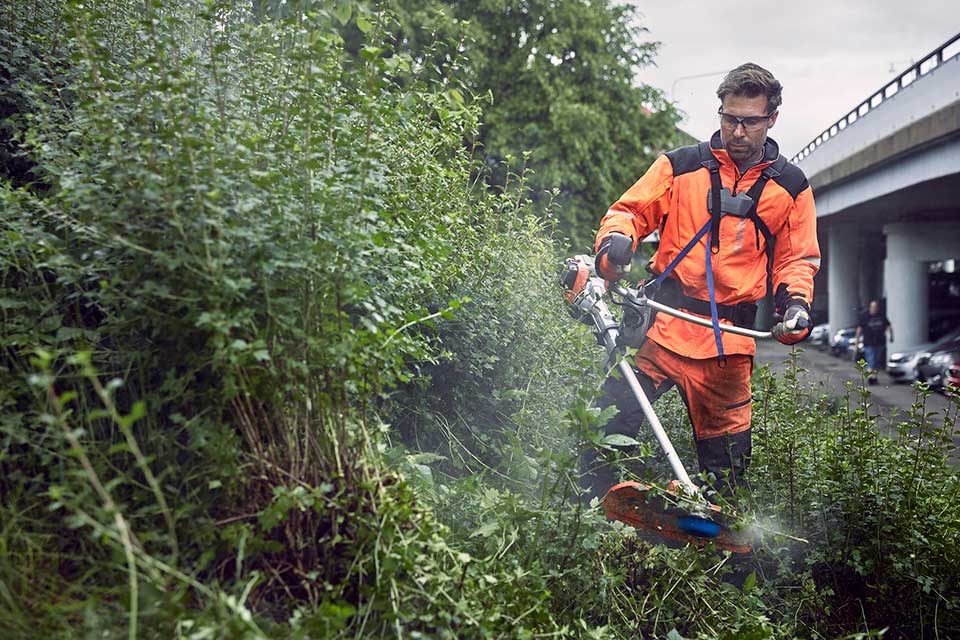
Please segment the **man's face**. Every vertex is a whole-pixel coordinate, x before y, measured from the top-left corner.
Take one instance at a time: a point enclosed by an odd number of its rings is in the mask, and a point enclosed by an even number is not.
[[[875,301],[871,301],[869,304],[869,312],[871,315],[875,315],[878,313],[879,309],[879,304]]]
[[[776,122],[778,112],[768,116],[767,109],[767,97],[763,95],[752,97],[733,95],[727,95],[723,100],[721,108],[721,125],[720,130],[723,147],[735,163],[757,161],[762,158],[762,150],[767,136],[767,132]],[[738,123],[735,118],[753,118],[754,122]]]

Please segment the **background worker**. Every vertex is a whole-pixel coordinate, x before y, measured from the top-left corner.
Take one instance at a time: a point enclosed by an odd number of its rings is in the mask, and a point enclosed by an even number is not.
[[[863,336],[864,354],[868,371],[868,385],[874,385],[878,383],[877,372],[882,365],[887,334],[890,341],[893,342],[893,329],[889,319],[880,310],[879,301],[871,300],[868,306],[868,310],[859,317],[854,339],[854,354],[860,337]]]
[[[753,328],[757,304],[771,282],[781,320],[772,330],[782,344],[796,343],[808,336],[814,277],[820,265],[813,194],[801,170],[780,156],[778,145],[766,135],[778,119],[782,87],[770,72],[750,62],[729,72],[718,87],[720,128],[708,142],[675,150],[658,157],[649,169],[604,215],[596,240],[596,270],[611,282],[622,275],[641,239],[659,228],[661,245],[648,267],[658,279],[647,285],[658,301],[713,320]],[[727,334],[660,313],[633,361],[642,385],[651,402],[675,384],[688,410],[693,427],[700,471],[712,473],[721,483],[718,488],[729,495],[741,482],[751,454],[751,377],[755,344],[752,338]],[[643,420],[641,409],[623,380],[610,376],[605,382],[602,406],[617,405],[619,413],[606,427],[606,432],[636,436]],[[592,450],[586,454],[584,482],[600,497],[616,480],[613,469]]]

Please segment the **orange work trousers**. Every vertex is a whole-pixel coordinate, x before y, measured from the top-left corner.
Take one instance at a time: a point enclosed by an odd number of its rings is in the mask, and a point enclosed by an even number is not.
[[[729,496],[738,486],[746,484],[743,477],[751,452],[751,435],[750,428],[752,401],[750,381],[754,358],[743,354],[728,355],[722,367],[716,358],[692,359],[681,356],[648,339],[636,355],[634,364],[638,379],[649,400],[653,402],[672,387],[676,386],[688,412],[693,429],[700,472],[715,475],[717,490]],[[619,413],[605,426],[606,434],[620,434],[636,437],[645,421],[641,406],[621,376],[610,375],[604,383],[604,394],[599,403],[602,408],[616,404]],[[617,482],[613,469],[601,461],[598,452],[588,451],[581,463],[585,471],[584,484],[593,488],[593,494],[602,496],[604,491]]]

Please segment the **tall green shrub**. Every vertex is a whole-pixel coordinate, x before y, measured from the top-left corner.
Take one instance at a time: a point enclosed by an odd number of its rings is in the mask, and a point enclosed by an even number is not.
[[[15,124],[25,158],[39,168],[44,183],[3,189],[4,408],[3,489],[21,532],[53,559],[79,544],[77,571],[59,575],[38,564],[29,576],[52,601],[84,596],[62,585],[109,589],[112,583],[88,569],[108,560],[114,543],[131,553],[124,562],[148,577],[146,556],[215,583],[246,585],[249,602],[290,612],[300,597],[306,606],[367,606],[384,614],[380,627],[410,615],[415,606],[383,609],[392,568],[377,565],[386,530],[413,536],[410,549],[429,550],[432,528],[409,534],[421,517],[401,480],[380,468],[367,407],[376,394],[409,377],[408,365],[438,358],[437,337],[417,331],[422,321],[450,314],[461,302],[448,296],[462,267],[448,231],[472,223],[468,156],[458,143],[476,124],[476,113],[412,79],[399,90],[391,78],[410,73],[407,60],[383,56],[377,44],[384,17],[371,14],[370,43],[357,64],[343,58],[334,18],[320,6],[274,21],[257,21],[228,3],[113,3],[91,6],[44,4],[46,33],[68,32],[68,72],[62,82],[27,88],[37,109]],[[17,589],[15,602],[25,621],[43,605],[24,589]],[[63,520],[38,518],[24,505],[39,499],[54,503]],[[28,549],[17,549],[8,578],[22,572]],[[62,539],[49,535],[65,522],[81,529]],[[106,547],[85,537],[92,526]],[[159,576],[161,590],[172,574]]]

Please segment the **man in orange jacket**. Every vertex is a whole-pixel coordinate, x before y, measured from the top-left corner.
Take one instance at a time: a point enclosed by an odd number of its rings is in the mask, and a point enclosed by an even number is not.
[[[715,325],[727,323],[753,328],[757,303],[771,285],[781,321],[772,328],[776,338],[785,345],[798,342],[808,336],[814,277],[819,268],[820,254],[816,234],[816,215],[812,192],[800,168],[788,164],[767,132],[778,120],[782,86],[769,71],[749,62],[729,72],[718,87],[720,128],[708,142],[667,152],[606,212],[597,235],[595,264],[599,275],[615,282],[630,263],[639,241],[655,230],[660,230],[660,247],[648,266],[657,279],[648,284],[658,301],[713,320],[714,330],[660,313],[634,359],[639,379],[651,401],[676,384],[693,424],[700,471],[714,474],[723,493],[729,494],[742,482],[751,452],[751,375],[756,344],[751,338],[718,332]],[[611,377],[605,382],[604,406],[616,404],[620,412],[606,427],[607,433],[636,434],[643,420],[641,408],[622,380]],[[614,480],[612,469],[592,456],[593,475],[590,479],[595,495],[601,496]]]

